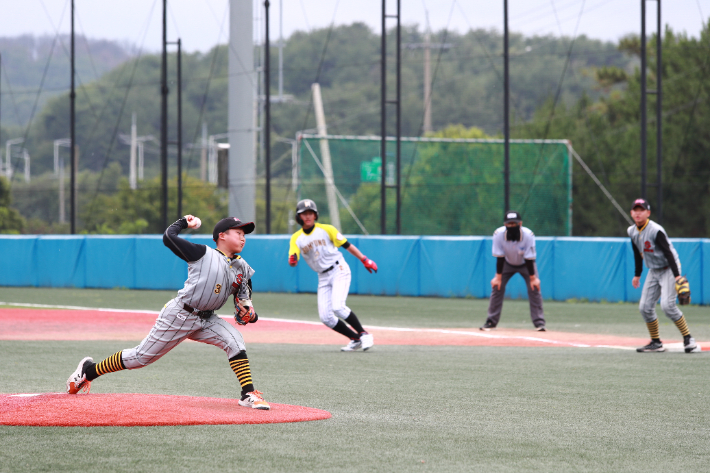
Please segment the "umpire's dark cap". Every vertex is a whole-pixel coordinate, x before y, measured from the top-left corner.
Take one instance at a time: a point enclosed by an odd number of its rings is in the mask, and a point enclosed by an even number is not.
[[[632,206],[632,210],[636,208],[636,207],[640,207],[644,209],[645,210],[651,210],[650,204],[644,199],[640,198],[635,200]]]
[[[244,232],[246,234],[252,233],[255,229],[255,224],[252,222],[243,222],[239,219],[235,217],[230,217],[220,220],[215,226],[213,232],[213,239],[216,243],[219,237],[219,234],[225,232],[230,229],[235,228],[241,228]]]
[[[510,223],[514,222],[518,223],[522,221],[522,219],[519,213],[515,211],[507,211],[505,215],[504,223]]]

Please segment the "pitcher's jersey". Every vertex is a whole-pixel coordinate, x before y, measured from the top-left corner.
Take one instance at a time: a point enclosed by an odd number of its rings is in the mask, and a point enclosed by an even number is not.
[[[521,236],[520,241],[508,241],[506,238],[506,226],[501,226],[493,233],[492,248],[492,253],[494,257],[505,257],[505,259],[510,265],[517,266],[525,264],[525,260],[536,260],[535,238],[534,233],[526,227],[521,227]]]
[[[633,243],[638,249],[648,268],[657,269],[661,269],[669,266],[669,262],[660,247],[656,245],[657,233],[662,232],[665,236],[678,268],[680,268],[680,261],[678,255],[669,238],[664,228],[657,223],[649,219],[646,224],[639,230],[637,226],[633,225],[628,228],[627,232]]]
[[[202,311],[219,309],[224,305],[230,295],[235,294],[237,298],[251,299],[251,290],[249,282],[255,271],[238,255],[231,259],[219,250],[207,247],[204,256],[196,261],[188,262],[188,277],[183,288],[178,293],[176,299],[194,308]]]
[[[338,260],[343,258],[338,248],[348,241],[334,226],[316,223],[310,234],[306,234],[302,229],[293,234],[290,241],[289,256],[295,254],[300,261],[301,256],[311,268],[318,273],[321,273],[335,264]]]

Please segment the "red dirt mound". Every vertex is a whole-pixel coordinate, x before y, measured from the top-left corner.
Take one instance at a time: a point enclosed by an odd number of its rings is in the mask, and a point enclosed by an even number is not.
[[[71,395],[60,393],[38,394],[0,394],[0,425],[88,427],[103,426],[155,426],[281,423],[328,419],[332,415],[324,410],[292,405],[270,403],[272,410],[266,411],[239,406],[236,399],[144,394],[103,394]]]

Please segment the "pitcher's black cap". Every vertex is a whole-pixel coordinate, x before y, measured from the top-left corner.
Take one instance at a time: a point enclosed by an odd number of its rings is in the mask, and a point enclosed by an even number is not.
[[[239,219],[235,217],[230,217],[220,220],[215,226],[213,232],[213,239],[215,242],[219,239],[219,234],[233,228],[241,228],[244,232],[246,234],[252,233],[255,228],[255,224],[252,222],[243,222]]]

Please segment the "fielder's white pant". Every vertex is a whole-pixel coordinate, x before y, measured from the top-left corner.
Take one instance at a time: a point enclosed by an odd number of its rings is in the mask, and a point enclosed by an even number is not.
[[[334,268],[328,272],[319,274],[318,294],[318,308],[320,320],[330,328],[334,328],[338,321],[338,317],[344,319],[348,317],[351,312],[350,308],[346,306],[346,299],[348,295],[351,279],[351,271],[348,264],[341,258]]]
[[[683,314],[676,304],[675,278],[670,268],[664,269],[649,269],[646,279],[644,283],[639,305],[639,309],[645,322],[650,323],[657,319],[656,308],[656,304],[660,298],[661,307],[665,314],[674,322],[681,318]],[[680,263],[678,267],[680,272]]]
[[[122,359],[126,369],[135,369],[144,367],[158,360],[183,341],[189,339],[216,346],[224,350],[230,359],[246,349],[243,337],[237,329],[219,316],[215,315],[203,319],[186,311],[183,307],[183,303],[174,299],[165,305],[149,334],[139,345],[134,348],[122,350]]]

